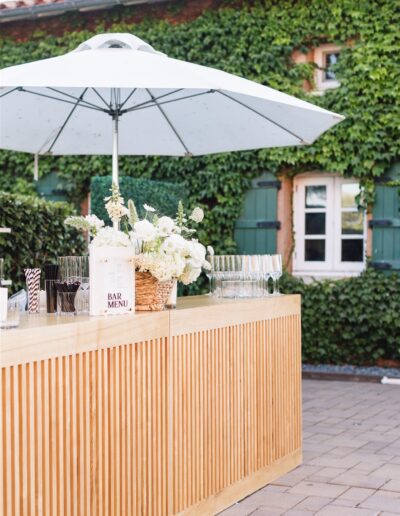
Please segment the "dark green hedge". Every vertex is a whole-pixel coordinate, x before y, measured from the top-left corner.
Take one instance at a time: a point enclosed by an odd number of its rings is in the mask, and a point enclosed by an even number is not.
[[[303,361],[307,363],[316,363],[366,365],[375,364],[378,358],[400,359],[400,275],[389,275],[369,269],[359,276],[340,280],[327,280],[306,284],[300,279],[287,275],[282,279],[282,291],[288,293],[298,293],[302,295],[302,325]]]
[[[154,181],[146,179],[137,179],[129,177],[121,177],[119,182],[121,194],[127,204],[128,198],[134,201],[140,217],[144,216],[143,204],[145,203],[157,209],[158,214],[174,217],[177,211],[177,207],[180,200],[185,204],[188,196],[187,191],[182,185],[160,181]],[[104,198],[110,196],[111,181],[111,177],[93,177],[91,183],[91,212],[103,220],[111,223],[104,205]]]
[[[42,200],[38,198],[0,192],[0,227],[11,227],[12,234],[0,234],[0,257],[5,258],[5,276],[13,281],[12,291],[17,290],[25,285],[23,269],[27,267],[42,267],[45,262],[55,260],[57,256],[81,254],[85,248],[84,238],[75,230],[64,225],[64,221],[67,216],[73,213],[72,207],[65,203],[55,203]]]

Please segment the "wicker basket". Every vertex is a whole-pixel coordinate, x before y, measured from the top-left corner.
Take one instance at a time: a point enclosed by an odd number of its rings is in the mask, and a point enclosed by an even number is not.
[[[147,272],[135,272],[135,293],[136,311],[160,311],[165,308],[165,304],[170,294],[173,285],[173,281],[160,282],[149,273]]]

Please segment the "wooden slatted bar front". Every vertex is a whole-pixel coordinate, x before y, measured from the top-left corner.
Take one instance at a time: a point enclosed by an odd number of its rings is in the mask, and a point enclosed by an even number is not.
[[[61,318],[35,315],[24,322],[19,329],[0,333],[1,392],[0,431],[0,510],[4,516],[30,515],[41,516],[200,515],[214,514],[293,468],[301,462],[301,367],[300,300],[297,295],[244,301],[212,300],[205,296],[180,300],[178,310],[107,318]]]

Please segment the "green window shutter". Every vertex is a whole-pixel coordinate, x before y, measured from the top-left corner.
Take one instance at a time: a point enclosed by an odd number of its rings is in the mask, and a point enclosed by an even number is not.
[[[280,223],[277,219],[277,193],[280,186],[280,182],[276,180],[275,176],[269,173],[265,174],[252,182],[252,188],[246,193],[242,215],[236,223],[234,236],[238,247],[238,254],[276,254],[277,232],[280,227]]]
[[[39,195],[46,200],[51,201],[67,201],[68,199],[66,186],[67,182],[64,178],[60,178],[57,172],[50,172],[38,181],[36,185],[36,189]]]
[[[400,272],[400,187],[396,186],[381,185],[377,185],[376,190],[376,198],[373,211],[373,218],[369,223],[373,233],[373,238],[372,242],[373,246],[371,265],[377,269]]]

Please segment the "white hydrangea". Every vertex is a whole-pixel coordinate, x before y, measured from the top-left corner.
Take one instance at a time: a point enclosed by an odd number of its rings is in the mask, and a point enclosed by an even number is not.
[[[189,217],[192,220],[197,223],[201,223],[204,218],[204,212],[201,208],[197,207],[195,207]]]
[[[127,247],[131,246],[131,241],[128,235],[122,232],[111,227],[104,227],[99,230],[97,234],[94,238],[91,243],[92,246],[99,247],[109,246],[114,247]]]
[[[158,231],[160,236],[162,237],[166,237],[170,235],[171,235],[175,228],[175,224],[172,218],[165,216],[163,216],[158,219],[157,224]]]
[[[177,234],[173,234],[165,239],[161,247],[161,251],[167,254],[179,253],[180,254],[186,254],[187,242],[182,236]]]
[[[141,272],[150,272],[154,277],[160,281],[168,281],[177,278],[182,274],[186,264],[185,260],[180,254],[162,255],[158,253],[145,253],[136,257],[135,261],[137,269]]]
[[[134,223],[134,229],[135,235],[137,239],[143,242],[150,242],[154,240],[157,236],[157,230],[151,222],[147,220],[142,220]]]
[[[197,241],[196,240],[192,240],[187,242],[187,250],[190,257],[193,261],[195,265],[193,266],[200,268],[202,267],[204,262],[205,262],[206,250],[204,246]]]
[[[178,280],[182,282],[183,284],[188,285],[192,283],[197,280],[201,272],[201,268],[193,267],[193,264],[188,260],[187,264],[183,272],[178,279]]]

